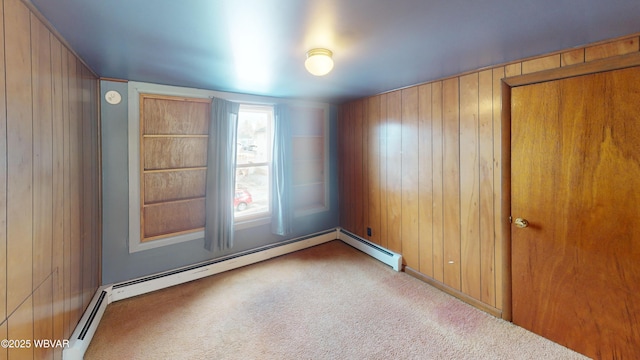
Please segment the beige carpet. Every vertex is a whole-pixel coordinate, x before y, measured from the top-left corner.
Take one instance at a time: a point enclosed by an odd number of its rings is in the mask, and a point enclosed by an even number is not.
[[[85,359],[505,359],[584,359],[579,354],[474,308],[404,273],[399,273],[339,241],[329,243],[250,266],[178,286],[110,304],[88,349]]]

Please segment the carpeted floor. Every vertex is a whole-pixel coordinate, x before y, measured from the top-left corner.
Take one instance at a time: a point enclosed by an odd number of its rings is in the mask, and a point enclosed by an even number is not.
[[[399,273],[339,241],[325,244],[257,264],[163,290],[110,304],[87,351],[85,359],[583,359],[581,355],[509,323],[478,310],[404,273]]]

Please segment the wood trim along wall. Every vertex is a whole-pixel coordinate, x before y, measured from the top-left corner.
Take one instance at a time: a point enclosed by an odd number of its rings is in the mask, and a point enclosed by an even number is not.
[[[419,279],[440,290],[480,309],[496,317],[500,317],[504,318],[503,311],[494,307],[490,306],[460,291],[438,281],[433,280],[432,278],[421,273],[409,267],[404,266],[404,270],[407,274]]]
[[[118,82],[123,83],[127,83],[130,81],[128,80],[116,78],[104,77],[100,77],[99,80],[102,81]]]
[[[633,67],[640,65],[640,52],[592,61],[594,62],[576,64],[560,68],[552,69],[534,73],[505,78],[504,82],[509,88],[562,79],[612,70],[618,70],[626,68]]]
[[[509,321],[512,321],[512,293],[511,289],[512,285],[511,258],[511,216],[511,138],[510,134],[511,124],[510,110],[511,100],[511,94],[509,86],[503,81],[501,87],[502,106],[501,129],[501,146],[500,151],[502,162],[501,175],[502,181],[502,185],[500,189],[502,214],[497,220],[500,225],[498,228],[502,234],[502,260],[501,264],[495,264],[502,269],[502,274],[501,285],[503,290],[502,313],[502,318]]]

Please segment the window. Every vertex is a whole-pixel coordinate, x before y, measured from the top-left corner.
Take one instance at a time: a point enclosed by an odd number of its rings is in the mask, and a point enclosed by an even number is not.
[[[204,202],[206,183],[206,149],[211,99],[217,97],[241,103],[237,136],[236,196],[234,201],[235,228],[239,229],[261,225],[271,221],[272,185],[272,151],[274,124],[274,108],[268,105],[249,105],[249,103],[276,103],[279,99],[266,98],[137,82],[128,82],[128,151],[129,227],[128,246],[131,253],[183,242],[202,239],[204,235]],[[290,109],[293,152],[291,162],[293,179],[291,196],[296,217],[329,210],[328,190],[329,182],[329,107],[323,104],[290,103]]]
[[[241,103],[238,119],[236,163],[236,189],[234,202],[235,218],[238,222],[259,218],[269,217],[271,205],[271,159],[273,135],[273,107],[267,106],[245,105]]]

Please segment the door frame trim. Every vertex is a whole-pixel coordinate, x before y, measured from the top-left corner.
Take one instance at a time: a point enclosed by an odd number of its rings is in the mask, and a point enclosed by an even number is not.
[[[586,63],[582,63],[528,74],[504,78],[503,82],[509,86],[509,88],[556,80],[602,72],[617,70],[633,67],[640,65],[640,52],[597,60]]]
[[[510,218],[511,214],[511,88],[586,75],[640,66],[640,52],[624,55],[573,65],[522,75],[502,78],[502,114],[501,139],[502,147],[501,151],[502,163],[502,204],[501,229],[503,237],[502,249],[503,253],[502,266],[503,273],[502,284],[503,290],[502,319],[512,322],[512,243]]]

